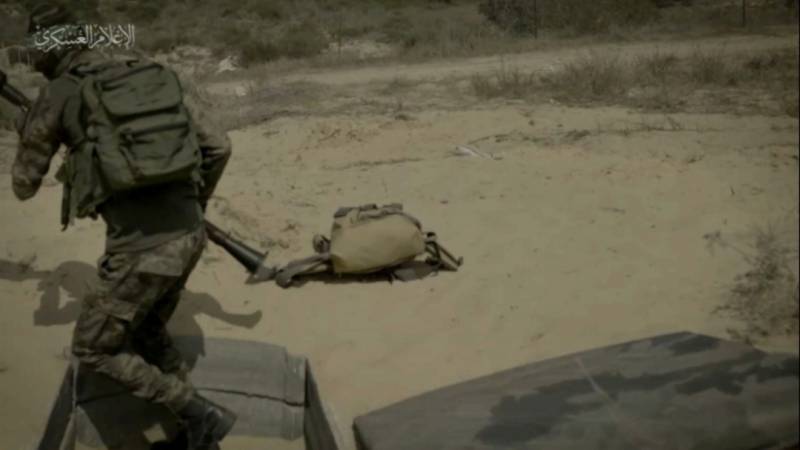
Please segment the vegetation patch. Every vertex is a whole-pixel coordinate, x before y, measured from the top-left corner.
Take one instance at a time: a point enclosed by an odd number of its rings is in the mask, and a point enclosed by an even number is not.
[[[731,55],[697,51],[684,57],[659,51],[627,60],[614,55],[590,53],[565,62],[546,73],[526,73],[502,66],[493,73],[473,75],[470,82],[473,93],[480,98],[519,98],[535,100],[553,99],[569,104],[597,103],[630,106],[653,110],[676,111],[686,107],[689,98],[700,96],[709,108],[721,108],[739,103],[745,104],[754,98],[766,99],[771,106],[767,113],[797,117],[798,79],[798,58],[796,49],[784,49],[750,55]]]
[[[751,341],[772,336],[791,335],[798,334],[800,305],[796,268],[792,268],[793,260],[796,267],[798,255],[796,245],[788,245],[772,227],[756,229],[754,244],[749,251],[740,250],[725,241],[719,233],[706,236],[709,244],[732,248],[741,254],[749,266],[748,270],[736,277],[732,286],[726,302],[719,310],[731,315],[742,322],[745,327],[741,330],[730,330],[735,336],[747,341]]]

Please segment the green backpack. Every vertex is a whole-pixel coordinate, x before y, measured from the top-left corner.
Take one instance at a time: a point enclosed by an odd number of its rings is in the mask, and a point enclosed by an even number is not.
[[[455,271],[464,261],[460,258],[455,258],[438,243],[435,233],[423,231],[420,221],[403,211],[402,204],[390,204],[379,207],[373,203],[365,206],[339,208],[335,214],[330,238],[318,235],[313,238],[313,245],[316,255],[292,262],[277,271],[276,282],[283,287],[289,287],[297,276],[324,273],[332,273],[336,275],[356,275],[386,273],[392,278],[407,280],[421,278],[439,269]],[[423,263],[416,261],[417,257],[426,254],[430,257]]]
[[[95,207],[112,196],[139,188],[190,179],[200,183],[201,154],[190,116],[183,102],[183,93],[179,79],[173,71],[157,63],[137,60],[109,61],[75,67],[68,75],[78,83],[81,107],[80,120],[84,136],[71,150],[60,178],[64,181],[66,191],[62,221],[65,226],[75,217],[81,218],[94,214]]]

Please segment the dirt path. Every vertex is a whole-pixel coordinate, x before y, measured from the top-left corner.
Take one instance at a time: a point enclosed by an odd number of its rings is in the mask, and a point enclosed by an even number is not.
[[[382,82],[390,82],[398,78],[411,81],[439,81],[454,78],[465,78],[475,73],[490,72],[499,68],[503,63],[525,71],[545,71],[562,62],[592,52],[602,53],[628,58],[651,54],[656,51],[672,53],[678,56],[690,55],[693,51],[748,53],[788,47],[797,48],[797,35],[785,36],[728,36],[686,41],[663,41],[604,44],[563,49],[547,50],[537,52],[441,61],[413,64],[392,64],[384,66],[347,69],[327,69],[294,73],[269,79],[270,83],[310,82],[325,85],[336,86]],[[211,92],[218,94],[230,94],[235,92],[236,87],[242,85],[241,81],[215,82],[208,87]]]

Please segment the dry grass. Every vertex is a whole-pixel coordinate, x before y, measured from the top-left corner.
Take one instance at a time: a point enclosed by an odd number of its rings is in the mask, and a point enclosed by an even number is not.
[[[647,55],[639,56],[635,60],[634,65],[639,68],[639,73],[653,81],[660,82],[664,82],[676,72],[676,67],[679,60],[675,54],[658,50]]]
[[[516,52],[538,48],[550,41],[570,36],[587,35],[602,39],[640,39],[663,30],[683,32],[705,28],[722,14],[726,22],[735,23],[738,16],[735,10],[703,7],[656,9],[646,0],[603,0],[592,2],[581,0],[539,0],[541,31],[539,41],[525,37],[520,37],[487,19],[479,10],[480,3],[515,3],[527,4],[526,0],[497,0],[490,2],[475,0],[434,1],[428,0],[374,0],[367,2],[356,0],[246,0],[235,5],[219,0],[200,0],[173,2],[143,0],[134,4],[120,0],[65,0],[83,13],[102,17],[103,22],[132,22],[137,25],[137,44],[148,53],[166,53],[181,45],[199,46],[211,49],[220,57],[234,55],[241,56],[243,63],[250,66],[285,58],[306,58],[319,56],[330,46],[351,39],[392,44],[397,50],[395,58],[436,58]],[[19,42],[24,28],[24,5],[32,0],[19,0],[0,3],[0,44]],[[753,5],[752,16],[755,27],[780,22],[791,23],[791,15],[771,4],[764,8]],[[328,57],[318,59],[319,64],[341,64],[340,58]]]
[[[477,96],[484,98],[502,97],[507,98],[525,98],[530,96],[535,90],[538,83],[533,74],[527,74],[516,68],[510,68],[504,64],[490,76],[476,74],[470,79],[472,88]]]
[[[744,339],[750,341],[770,336],[798,334],[800,308],[796,267],[793,269],[792,264],[797,264],[798,253],[795,245],[788,245],[771,226],[756,230],[752,250],[744,251],[736,248],[724,241],[719,233],[708,237],[710,243],[732,248],[741,254],[750,267],[746,272],[736,277],[732,286],[728,300],[720,310],[728,313],[743,322],[745,329],[733,333]]]
[[[532,98],[544,91],[562,100],[583,101],[590,101],[614,98],[624,93],[630,75],[626,64],[620,58],[592,53],[565,63],[553,72],[540,76],[503,65],[491,75],[477,74],[471,78],[471,87],[476,95],[483,98],[501,97],[508,98]]]
[[[382,88],[378,91],[383,95],[396,95],[401,94],[406,92],[417,84],[415,81],[399,76],[395,77]]]
[[[480,98],[517,98],[542,99],[542,95],[570,104],[603,103],[637,107],[650,110],[675,111],[687,107],[687,100],[704,92],[705,107],[711,110],[741,103],[745,105],[754,98],[768,98],[774,106],[762,112],[797,117],[798,79],[798,59],[796,50],[788,49],[749,55],[737,55],[696,51],[684,57],[660,51],[628,60],[615,56],[591,53],[563,63],[550,72],[542,75],[527,73],[501,66],[494,74],[478,74],[471,78],[472,92]]]
[[[736,79],[737,74],[732,72],[729,61],[722,53],[695,51],[688,59],[686,63],[688,69],[686,73],[691,81],[697,84],[703,85],[716,84],[734,84]]]
[[[544,78],[544,82],[548,87],[564,93],[569,99],[582,99],[591,101],[612,98],[623,95],[630,81],[631,71],[628,63],[616,56],[605,55],[598,53],[591,53],[568,62],[563,65],[558,73]]]

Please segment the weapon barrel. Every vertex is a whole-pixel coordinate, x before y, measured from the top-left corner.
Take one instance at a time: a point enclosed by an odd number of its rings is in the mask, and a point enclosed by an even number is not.
[[[246,268],[249,273],[254,274],[262,267],[263,262],[267,255],[258,251],[235,239],[210,222],[206,220],[205,224],[208,236],[210,240],[224,249],[240,263]]]
[[[8,83],[8,76],[2,71],[0,71],[0,96],[17,106],[26,110],[30,109],[32,103],[30,99],[23,93]]]

